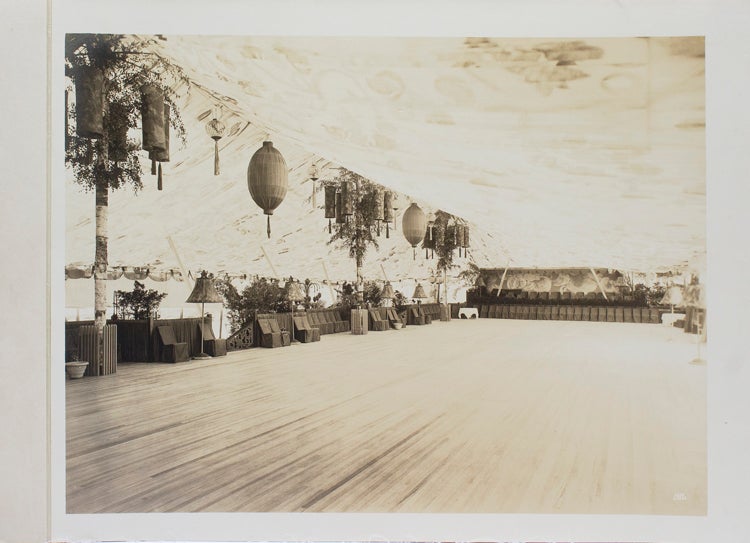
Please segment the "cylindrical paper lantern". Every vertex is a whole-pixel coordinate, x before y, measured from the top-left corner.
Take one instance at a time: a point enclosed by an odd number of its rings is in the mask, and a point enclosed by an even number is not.
[[[248,188],[253,199],[257,205],[263,209],[264,213],[268,216],[267,223],[267,234],[270,239],[270,216],[286,196],[288,184],[288,169],[284,158],[280,152],[274,148],[272,142],[264,141],[262,147],[252,156],[247,170]]]
[[[93,139],[101,138],[104,134],[103,116],[104,100],[104,74],[102,70],[93,66],[82,66],[77,70],[75,78],[76,98],[76,132],[78,136]]]
[[[383,189],[376,189],[375,197],[374,220],[381,221],[385,220],[384,197],[384,193]]]
[[[455,243],[458,248],[459,253],[459,257],[462,256],[463,239],[464,233],[464,226],[460,224],[455,224],[455,238],[456,242]]]
[[[432,231],[433,229],[433,224],[429,223],[426,228],[426,230],[424,234],[424,238],[422,242],[422,247],[426,249],[435,249],[434,236]]]
[[[385,191],[383,196],[384,214],[384,219],[383,219],[386,223],[386,237],[389,238],[390,224],[394,219],[393,214],[393,204],[392,193],[389,191]]]
[[[348,181],[344,181],[341,185],[341,192],[342,214],[345,216],[349,216],[353,215],[353,195],[351,189],[350,183]]]
[[[385,191],[383,200],[384,204],[384,221],[389,222],[393,221],[393,212],[392,193],[389,191]]]
[[[151,149],[149,152],[149,158],[157,162],[169,162],[169,155],[170,131],[169,125],[170,111],[170,106],[168,103],[164,103],[163,107],[164,115],[163,132],[164,130],[164,144],[163,149]]]
[[[329,219],[328,224],[328,228],[330,234],[332,229],[330,220],[337,217],[336,210],[336,187],[332,185],[324,185],[325,203],[325,218]]]
[[[424,213],[416,203],[412,203],[408,209],[404,213],[402,220],[402,230],[405,237],[410,244],[414,248],[423,240],[426,228],[426,217]],[[416,254],[414,250],[414,259]]]
[[[169,129],[170,107],[168,103],[164,103],[164,134],[165,148],[161,150],[156,149],[149,151],[149,158],[154,162],[158,162],[158,182],[157,186],[158,190],[162,190],[163,186],[162,179],[162,169],[161,162],[169,162]]]
[[[119,103],[115,102],[109,104],[107,116],[108,157],[109,160],[116,162],[122,162],[127,160],[128,156],[127,134],[128,130],[127,112],[123,106]]]
[[[435,239],[435,247],[443,246],[445,242],[446,228],[446,224],[444,220],[437,220],[434,225],[433,230],[433,235]]]
[[[141,106],[142,126],[142,148],[147,151],[162,150],[166,150],[165,132],[164,123],[165,125],[164,107],[165,103],[163,91],[155,85],[151,84],[146,84],[141,87],[141,96],[142,102]]]
[[[342,212],[342,194],[339,190],[335,194],[335,216],[337,224],[341,224],[345,222],[345,218]]]
[[[325,201],[325,218],[331,219],[336,217],[336,187],[333,185],[327,185],[324,187]]]

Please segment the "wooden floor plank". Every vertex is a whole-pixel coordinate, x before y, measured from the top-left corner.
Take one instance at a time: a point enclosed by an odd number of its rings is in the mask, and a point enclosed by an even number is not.
[[[637,324],[481,319],[437,323],[360,336],[341,334],[325,336],[321,342],[278,349],[250,349],[216,359],[175,364],[122,364],[115,375],[66,382],[67,511],[71,513],[173,511],[294,511],[562,513],[706,514],[706,366],[690,364],[696,353],[695,338],[670,327]]]

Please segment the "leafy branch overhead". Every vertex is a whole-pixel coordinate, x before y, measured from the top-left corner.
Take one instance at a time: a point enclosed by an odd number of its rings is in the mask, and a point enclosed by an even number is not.
[[[427,235],[423,243],[423,247],[433,249],[438,258],[436,265],[437,270],[442,271],[446,271],[456,266],[454,263],[455,251],[464,246],[458,238],[458,231],[459,227],[463,227],[463,221],[452,215],[439,209],[435,214],[435,220],[432,226],[432,240],[428,240]]]
[[[340,186],[345,182],[352,188],[349,197],[349,205],[351,205],[351,215],[343,222],[334,224],[332,234],[328,244],[335,244],[340,247],[348,250],[349,257],[355,259],[360,265],[364,260],[370,246],[379,249],[378,239],[379,225],[376,219],[376,204],[380,189],[380,186],[357,174],[343,168],[330,184]]]
[[[71,91],[88,68],[95,67],[104,73],[104,88],[103,113],[105,134],[103,138],[93,139],[82,137],[75,134],[76,118],[75,107],[66,102],[66,140],[65,157],[66,165],[74,171],[76,181],[86,189],[91,191],[99,182],[115,190],[129,183],[137,193],[143,186],[139,153],[141,145],[129,132],[138,128],[141,120],[141,87],[146,84],[154,84],[164,92],[165,103],[169,105],[169,124],[180,141],[185,144],[185,127],[176,103],[177,97],[172,87],[181,82],[187,81],[181,69],[158,55],[145,51],[143,44],[127,38],[123,35],[105,34],[67,34],[65,44],[65,72],[72,85],[66,90]]]

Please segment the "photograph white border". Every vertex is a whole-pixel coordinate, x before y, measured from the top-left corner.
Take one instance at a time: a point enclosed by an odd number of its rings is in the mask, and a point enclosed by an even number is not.
[[[58,540],[273,540],[277,541],[318,540],[444,540],[608,540],[629,541],[681,539],[699,541],[750,533],[742,514],[749,509],[747,493],[736,489],[750,488],[742,454],[747,450],[747,376],[742,340],[747,335],[737,317],[750,296],[731,287],[744,284],[748,260],[742,233],[746,231],[747,173],[748,112],[742,96],[748,87],[747,9],[742,2],[658,2],[586,0],[568,3],[545,1],[478,2],[382,2],[359,4],[340,1],[308,2],[169,2],[162,0],[126,2],[63,0],[51,3],[52,119],[62,119],[62,103],[58,99],[62,69],[61,40],[66,32],[113,32],[183,34],[461,36],[540,37],[592,37],[706,35],[707,60],[708,309],[709,487],[709,514],[705,517],[661,517],[606,515],[500,515],[214,514],[65,515],[64,510],[64,382],[55,371],[50,381],[51,443],[51,538]],[[60,367],[64,279],[61,272],[64,260],[64,201],[62,187],[60,122],[52,130],[50,281],[51,368]]]

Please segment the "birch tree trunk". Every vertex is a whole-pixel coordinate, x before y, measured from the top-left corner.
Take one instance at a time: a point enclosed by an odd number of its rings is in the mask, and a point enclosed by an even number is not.
[[[448,287],[447,278],[447,272],[444,268],[443,272],[444,294],[444,303],[447,308],[448,305],[448,290],[447,285]]]
[[[96,337],[96,358],[93,362],[93,374],[97,376],[103,374],[104,356],[104,329],[106,322],[106,307],[107,295],[106,274],[108,262],[107,263],[107,246],[108,188],[105,182],[97,182],[95,196],[95,248],[94,277],[95,281],[94,290],[94,302]]]
[[[359,308],[362,308],[364,304],[364,286],[363,269],[363,265],[362,258],[357,257],[356,262],[356,287],[357,303]]]

